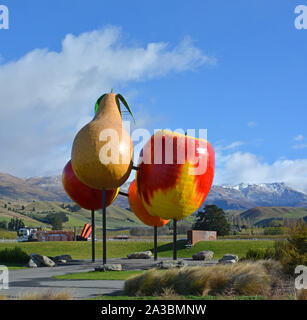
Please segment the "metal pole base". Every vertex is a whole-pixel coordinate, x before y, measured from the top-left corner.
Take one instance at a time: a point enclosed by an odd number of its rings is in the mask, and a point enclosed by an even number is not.
[[[157,259],[157,226],[154,226],[154,261],[158,260]]]
[[[95,219],[94,214],[95,216],[95,212],[93,209],[91,212],[91,221],[92,231],[91,235],[92,241],[92,262],[95,262]]]
[[[103,241],[103,264],[106,264],[106,228],[106,190],[102,190],[102,223]]]
[[[174,218],[173,223],[173,260],[177,260],[177,250],[176,246],[177,238],[177,222]]]

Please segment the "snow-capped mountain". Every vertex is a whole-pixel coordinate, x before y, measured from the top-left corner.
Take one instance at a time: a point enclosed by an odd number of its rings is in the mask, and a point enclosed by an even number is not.
[[[282,183],[246,184],[241,183],[233,186],[212,186],[211,190],[204,204],[214,204],[226,210],[231,209],[240,210],[244,210],[260,206],[264,206],[303,207],[307,207],[307,194],[296,190]],[[61,176],[40,177],[23,179],[18,178],[4,173],[0,173],[0,197],[29,200],[33,199],[55,201],[70,201],[62,187]],[[129,208],[127,197],[119,195],[113,204],[123,208]],[[130,182],[127,182],[119,189],[127,194]]]
[[[243,210],[253,208],[259,206],[267,206],[272,207],[272,206],[295,207],[307,207],[307,194],[298,191],[285,185],[284,183],[249,184],[244,184],[242,183],[234,186],[212,186],[211,190],[203,206],[206,204],[215,204],[226,210],[234,209],[235,210]],[[118,196],[114,203],[114,204],[128,209],[129,206],[127,198],[122,196]],[[130,183],[126,182],[121,188],[121,191],[127,192]]]
[[[307,194],[296,190],[283,183],[281,183],[246,184],[242,183],[234,186],[213,186],[204,204],[216,204],[224,209],[246,209],[258,206],[278,206],[301,207],[307,207]]]

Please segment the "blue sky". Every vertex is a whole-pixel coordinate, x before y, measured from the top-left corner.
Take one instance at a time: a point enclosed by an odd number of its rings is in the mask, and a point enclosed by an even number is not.
[[[69,158],[72,139],[79,128],[92,114],[92,105],[101,91],[108,90],[110,85],[125,95],[135,113],[138,124],[151,130],[155,128],[208,128],[208,139],[217,152],[217,170],[215,182],[219,184],[252,183],[282,181],[307,192],[307,132],[306,128],[307,108],[306,72],[307,68],[307,30],[297,30],[294,26],[296,5],[303,4],[307,5],[307,1],[280,0],[218,1],[211,0],[171,1],[101,1],[43,0],[0,0],[0,4],[8,5],[10,15],[10,30],[0,30],[0,96],[4,97],[0,103],[1,118],[5,124],[0,131],[0,145],[4,151],[0,161],[0,170],[20,176],[32,176],[59,173]],[[95,56],[87,59],[97,59],[97,63],[86,67],[87,52],[83,55],[77,50],[86,51],[89,46],[95,52],[95,43],[111,41],[105,53],[103,43],[99,47],[102,57],[110,56],[110,62],[103,62],[99,73],[94,70],[100,60]],[[75,86],[71,85],[81,73],[87,74]],[[57,54],[62,56],[56,63],[53,56]],[[122,66],[118,68],[118,61],[125,61]],[[65,38],[65,49],[62,45]]]

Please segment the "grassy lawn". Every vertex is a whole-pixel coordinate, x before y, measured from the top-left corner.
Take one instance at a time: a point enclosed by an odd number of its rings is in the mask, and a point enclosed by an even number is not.
[[[177,246],[178,257],[185,258],[189,258],[195,253],[205,250],[210,250],[214,252],[214,258],[221,258],[224,254],[229,253],[238,254],[239,258],[244,257],[249,248],[265,248],[272,247],[275,241],[267,240],[221,240],[217,241],[205,241],[199,242],[190,249],[186,249],[184,246],[186,242],[180,241]],[[172,257],[172,243],[168,243],[159,246],[159,257]]]
[[[141,274],[145,272],[144,270],[130,270],[128,271],[116,271],[96,272],[98,271],[86,272],[78,273],[63,275],[53,277],[57,279],[76,280],[125,280],[131,277],[132,276]]]
[[[178,258],[191,258],[193,254],[203,250],[211,250],[215,253],[214,258],[221,258],[224,254],[229,253],[237,254],[240,258],[244,256],[249,248],[263,248],[272,247],[275,241],[267,240],[221,240],[219,241],[204,241],[198,243],[190,249],[184,248],[185,242],[180,240],[177,244],[177,248]],[[35,243],[0,243],[0,250],[6,248],[11,248],[17,246],[22,248],[27,254],[34,253],[50,256],[55,256],[63,254],[70,254],[73,259],[91,259],[91,242],[39,242]],[[153,241],[108,241],[107,246],[107,258],[123,258],[127,256],[127,254],[138,251],[142,251],[153,250]],[[172,242],[158,242],[158,257],[172,257]],[[102,251],[102,243],[98,242],[96,245],[96,255],[98,260]]]
[[[1,229],[0,230],[0,239],[4,238],[5,239],[17,239],[17,232],[13,231],[8,231]]]
[[[7,265],[6,263],[6,265],[8,268],[8,270],[12,270],[23,269],[28,269],[28,267],[26,267],[23,265]]]

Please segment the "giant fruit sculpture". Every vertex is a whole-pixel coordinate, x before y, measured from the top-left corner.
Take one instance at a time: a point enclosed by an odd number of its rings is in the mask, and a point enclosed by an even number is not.
[[[85,184],[90,187],[96,189],[105,189],[107,190],[119,188],[129,177],[132,167],[133,143],[128,133],[123,126],[120,108],[119,98],[123,97],[118,94],[110,93],[102,96],[98,101],[98,106],[97,111],[92,121],[83,127],[76,136],[73,143],[71,158],[73,170],[78,178]]]
[[[137,188],[141,200],[147,212],[154,216],[158,216],[164,219],[171,219],[180,220],[195,212],[202,205],[210,190],[213,181],[214,173],[214,150],[208,141],[184,135],[166,130],[161,130],[151,137],[151,139],[146,143],[141,152],[136,176]],[[156,141],[160,141],[161,148],[155,146]],[[187,152],[192,149],[194,152]]]
[[[72,168],[71,161],[69,161],[66,165],[63,170],[62,177],[62,183],[65,191],[72,201],[76,203],[81,207],[88,210],[97,210],[102,208],[102,191],[95,189],[89,187],[80,181],[75,174]],[[118,194],[119,188],[115,189],[106,191],[106,206],[108,206],[114,201]]]
[[[130,185],[128,191],[128,198],[129,204],[131,209],[138,218],[145,224],[149,226],[157,227],[161,227],[167,224],[170,221],[161,218],[157,216],[151,216],[146,210],[140,199],[137,191],[136,184],[135,180],[133,180]]]

